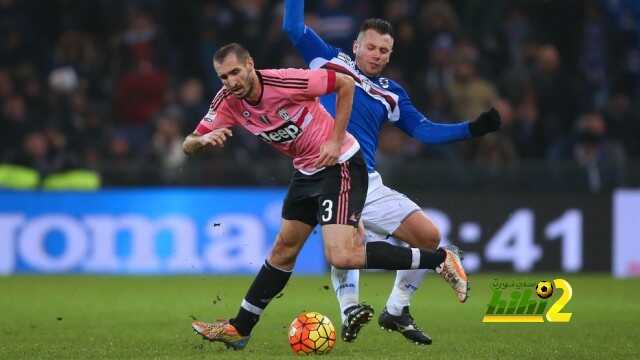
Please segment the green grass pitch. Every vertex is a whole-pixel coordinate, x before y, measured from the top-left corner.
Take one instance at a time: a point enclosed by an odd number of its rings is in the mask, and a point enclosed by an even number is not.
[[[307,277],[294,275],[280,298],[274,300],[264,314],[245,351],[228,351],[221,344],[204,342],[190,330],[191,317],[210,319],[233,316],[252,278],[207,276],[163,277],[29,276],[0,277],[0,359],[129,359],[294,359],[287,341],[287,328],[292,319],[303,310],[321,312],[332,319],[336,328],[340,328],[337,304],[330,286],[329,276]],[[490,297],[490,284],[494,278],[536,281],[560,277],[538,274],[485,274],[472,276],[472,294],[467,304],[459,304],[446,284],[437,275],[429,275],[412,302],[412,312],[420,325],[434,338],[431,346],[421,347],[411,344],[398,334],[383,332],[376,324],[377,317],[363,329],[357,341],[351,345],[339,341],[328,357],[344,359],[553,359],[638,358],[640,354],[638,332],[640,328],[640,280],[614,280],[608,275],[563,275],[573,286],[573,298],[564,310],[574,313],[571,323],[515,324],[483,324],[481,320]],[[393,282],[393,275],[388,273],[362,273],[361,278],[361,299],[373,305],[377,312],[382,308]]]

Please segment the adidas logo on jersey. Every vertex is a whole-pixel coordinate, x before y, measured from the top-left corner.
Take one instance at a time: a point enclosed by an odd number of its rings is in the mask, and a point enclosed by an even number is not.
[[[260,137],[265,141],[269,143],[275,142],[278,143],[284,143],[295,140],[302,132],[302,131],[299,127],[292,123],[286,123],[281,126],[275,129],[265,132],[259,134]]]

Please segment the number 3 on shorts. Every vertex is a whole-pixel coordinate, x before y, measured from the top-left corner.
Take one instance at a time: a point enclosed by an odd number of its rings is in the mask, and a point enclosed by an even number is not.
[[[332,218],[333,212],[332,214],[333,201],[328,199],[327,199],[322,202],[322,205],[324,212],[322,216],[322,220],[323,222],[327,222]]]

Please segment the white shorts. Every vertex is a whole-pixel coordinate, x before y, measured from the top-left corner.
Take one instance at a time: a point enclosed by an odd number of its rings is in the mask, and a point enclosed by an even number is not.
[[[419,206],[405,195],[394,190],[384,185],[381,176],[378,172],[369,173],[368,190],[362,215],[362,219],[366,230],[366,241],[384,241],[391,235],[410,214],[416,211],[422,211]]]

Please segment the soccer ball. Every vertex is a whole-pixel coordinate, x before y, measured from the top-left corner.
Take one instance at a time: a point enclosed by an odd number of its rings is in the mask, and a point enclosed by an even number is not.
[[[551,282],[552,281],[541,281],[537,284],[536,289],[536,293],[540,298],[545,299],[549,298],[553,293],[553,286]]]
[[[334,326],[328,317],[316,312],[307,312],[299,315],[294,319],[290,326],[288,335],[289,343],[294,353],[299,355],[316,354],[325,354],[330,352],[334,347],[336,340],[336,332]]]

